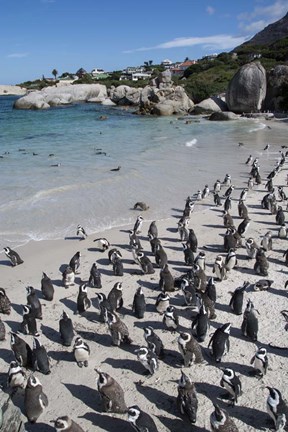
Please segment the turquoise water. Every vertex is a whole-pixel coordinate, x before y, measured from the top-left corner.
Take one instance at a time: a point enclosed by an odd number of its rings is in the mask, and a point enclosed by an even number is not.
[[[57,239],[75,235],[77,223],[82,224],[88,232],[98,232],[111,227],[133,224],[138,212],[131,210],[136,201],[145,201],[151,208],[142,215],[149,220],[171,217],[175,208],[182,209],[187,195],[191,195],[208,183],[211,187],[217,178],[223,179],[227,171],[231,174],[235,184],[242,188],[247,177],[247,168],[244,163],[250,153],[261,158],[261,172],[271,166],[271,158],[277,159],[280,144],[285,144],[286,130],[268,129],[262,121],[243,120],[228,122],[211,122],[194,116],[191,123],[175,118],[160,118],[137,116],[131,110],[107,107],[96,104],[83,104],[41,111],[27,111],[13,110],[14,97],[0,97],[0,177],[1,183],[0,206],[0,247],[20,245],[30,240]],[[276,143],[274,153],[272,144],[269,155],[262,151],[266,143]],[[110,170],[119,166],[120,170],[115,172]],[[239,147],[238,142],[243,142],[244,146]],[[102,121],[101,116],[108,117]]]

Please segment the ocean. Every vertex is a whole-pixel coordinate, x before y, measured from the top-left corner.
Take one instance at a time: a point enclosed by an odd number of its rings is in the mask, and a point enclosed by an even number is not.
[[[97,104],[77,104],[72,106],[41,111],[13,110],[14,96],[1,96],[0,101],[0,179],[1,183],[0,202],[0,249],[6,246],[15,247],[33,240],[56,239],[75,236],[77,224],[83,225],[88,233],[97,233],[109,228],[133,225],[139,212],[132,209],[137,200],[146,202],[151,208],[142,214],[145,220],[165,219],[175,215],[180,215],[188,195],[192,195],[207,184],[211,187],[218,178],[222,181],[226,173],[231,174],[233,183],[240,189],[246,185],[248,169],[245,162],[249,154],[260,159],[260,172],[264,176],[271,167],[271,160],[279,158],[279,146],[286,144],[287,128],[269,128],[264,120],[243,119],[226,122],[212,122],[204,118],[193,116],[189,118],[137,116],[132,110],[118,107],[107,107]],[[269,142],[271,146],[268,152],[262,151]],[[120,171],[111,171],[120,165]]]

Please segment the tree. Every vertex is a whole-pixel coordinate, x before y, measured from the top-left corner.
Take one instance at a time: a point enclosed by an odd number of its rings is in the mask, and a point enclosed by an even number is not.
[[[56,80],[58,73],[59,72],[55,69],[52,70],[52,75],[54,76],[55,80]]]

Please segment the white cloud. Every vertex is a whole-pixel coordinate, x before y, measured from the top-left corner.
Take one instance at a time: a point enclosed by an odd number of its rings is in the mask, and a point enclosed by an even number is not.
[[[240,23],[239,27],[244,33],[248,34],[254,34],[264,29],[267,25],[266,21],[262,20],[258,20],[260,21],[255,21],[247,24],[241,23]]]
[[[215,13],[215,9],[213,7],[209,6],[206,7],[206,11],[209,15],[213,15]]]
[[[244,32],[249,32],[254,34],[263,29],[268,25],[276,21],[284,16],[288,12],[288,7],[287,0],[276,0],[274,3],[268,6],[262,7],[257,6],[251,13],[243,13],[238,16],[239,24],[239,28]]]
[[[151,47],[144,47],[131,50],[123,51],[126,53],[130,53],[138,51],[146,51],[158,49],[167,49],[185,47],[189,47],[197,45],[202,45],[206,48],[217,50],[223,50],[233,48],[241,44],[247,40],[247,38],[236,36],[227,35],[218,35],[203,37],[188,37],[176,38],[170,41],[165,42]]]
[[[26,52],[22,52],[17,53],[12,53],[7,55],[8,58],[23,58],[28,56],[29,54]]]

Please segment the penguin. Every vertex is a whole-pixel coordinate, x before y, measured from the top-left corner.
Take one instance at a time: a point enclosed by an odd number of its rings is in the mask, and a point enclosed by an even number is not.
[[[194,261],[194,264],[198,265],[204,272],[206,268],[206,261],[205,263],[206,257],[206,255],[204,251],[201,251],[197,256]]]
[[[79,336],[77,336],[74,343],[73,349],[73,353],[78,366],[81,368],[84,366],[84,367],[88,367],[88,363],[90,354],[90,348],[88,344]]]
[[[215,206],[217,207],[222,206],[222,203],[221,198],[218,193],[214,192],[213,194],[213,198]]]
[[[198,201],[202,200],[202,192],[203,191],[199,190],[198,191],[196,194],[196,198],[194,198]]]
[[[214,182],[214,186],[213,189],[214,193],[220,193],[221,189],[221,183],[219,179],[217,179],[215,183]]]
[[[254,181],[252,176],[250,176],[247,182],[247,184],[248,190],[252,190],[254,186]]]
[[[241,326],[241,330],[243,335],[247,337],[253,341],[257,341],[258,331],[258,319],[256,315],[256,310],[254,309],[254,305],[250,299],[247,302],[246,308],[243,315],[243,320]]]
[[[144,316],[146,309],[146,303],[144,294],[141,286],[139,286],[136,290],[133,300],[132,310],[136,318],[140,319],[144,318]]]
[[[0,316],[0,341],[2,341],[6,340],[6,329],[4,324]]]
[[[77,300],[77,308],[75,313],[77,314],[81,314],[85,312],[87,309],[91,307],[91,301],[88,297],[88,287],[86,283],[84,283],[79,286],[79,288]]]
[[[129,332],[128,328],[124,322],[120,320],[120,318],[115,314],[117,313],[111,312],[106,310],[107,320],[108,325],[112,340],[112,345],[116,346],[120,346],[121,343],[127,344],[131,344],[132,342],[131,338],[129,336]]]
[[[208,197],[210,192],[208,185],[206,184],[202,192],[202,199],[204,199]]]
[[[213,274],[215,273],[216,278],[221,281],[227,278],[226,274],[226,270],[224,260],[222,255],[218,255],[215,260],[213,267]]]
[[[42,320],[42,307],[39,299],[38,298],[36,291],[32,286],[28,286],[27,288],[26,286],[27,298],[27,304],[31,306],[31,314],[33,314],[35,318]]]
[[[12,266],[14,267],[23,263],[25,262],[22,260],[17,252],[13,250],[9,247],[4,247],[4,252],[7,257],[10,261]]]
[[[170,297],[168,293],[162,292],[157,296],[155,307],[156,307],[156,311],[161,315],[163,315],[167,308],[170,304]]]
[[[11,302],[7,295],[5,290],[4,288],[0,288],[0,313],[7,315],[10,315],[11,311]]]
[[[262,237],[261,242],[261,246],[266,252],[272,250],[273,245],[272,240],[272,233],[270,230]]]
[[[265,187],[268,191],[269,192],[273,192],[274,190],[273,180],[271,179],[269,179],[265,185]]]
[[[99,315],[100,322],[105,323],[106,315],[106,311],[114,312],[111,305],[107,299],[104,293],[98,293],[97,292],[96,297],[98,301],[98,305],[100,310],[100,317]]]
[[[140,234],[142,229],[142,226],[144,219],[140,214],[137,218],[133,228],[134,233],[136,234]]]
[[[161,243],[160,239],[156,238],[158,237],[153,237],[150,233],[149,236],[149,240],[151,248],[151,252],[155,257],[156,251],[158,247]]]
[[[27,380],[26,375],[19,363],[16,361],[11,361],[10,364],[8,372],[8,378],[7,383],[9,387],[13,390],[20,388],[23,389],[26,387]]]
[[[74,255],[71,259],[69,263],[69,268],[70,266],[72,270],[75,274],[79,274],[80,262],[81,252],[79,251],[74,254]]]
[[[282,224],[278,231],[278,238],[282,239],[286,239],[288,235],[288,231],[285,223],[283,224]]]
[[[66,289],[70,287],[68,286],[73,286],[74,284],[75,278],[75,274],[71,267],[70,266],[66,266],[66,267],[62,274],[62,280],[63,284]]]
[[[250,224],[251,219],[248,217],[246,217],[239,225],[237,231],[241,237],[245,237],[244,236],[248,229]]]
[[[92,241],[96,243],[96,245],[97,249],[102,252],[104,252],[109,249],[110,245],[110,242],[105,238],[98,238]]]
[[[259,248],[255,241],[252,237],[249,237],[245,242],[246,254],[247,252],[248,259],[254,259],[256,256],[257,252]]]
[[[28,378],[26,389],[25,387],[24,403],[24,407],[25,413],[30,423],[36,423],[38,419],[48,405],[48,399],[47,395],[43,391],[41,383],[38,378],[32,375]]]
[[[270,146],[270,144],[267,144],[264,149],[264,151],[265,151],[269,150]]]
[[[255,283],[253,286],[254,291],[267,291],[271,287],[274,282],[273,280],[265,279],[261,279],[256,282]]]
[[[98,289],[102,288],[101,275],[100,271],[97,266],[97,264],[98,263],[94,262],[90,270],[90,274],[88,283],[90,287],[94,288],[98,288]]]
[[[61,339],[64,346],[71,346],[73,338],[74,338],[74,330],[72,321],[69,316],[64,310],[63,313],[59,321],[59,330]]]
[[[255,371],[255,375],[261,378],[265,375],[266,375],[268,367],[268,359],[267,352],[266,348],[262,347],[259,347],[256,352],[254,356],[252,358],[250,362],[251,365],[252,363]]]
[[[31,305],[23,305],[23,320],[21,324],[20,325],[20,330],[23,334],[30,335],[39,336],[39,332],[37,330],[37,324],[35,316],[32,309]]]
[[[137,210],[147,211],[150,207],[144,202],[136,202],[133,208],[135,210],[136,210],[139,209]]]
[[[250,154],[245,163],[246,165],[250,165],[252,163],[253,159],[252,155]]]
[[[234,406],[238,401],[239,396],[241,396],[242,392],[242,386],[241,382],[239,378],[231,368],[224,368],[223,370],[222,368],[223,374],[220,383],[221,387],[224,387],[228,392],[229,398],[232,402],[232,406]],[[225,397],[226,399],[226,394]]]
[[[113,265],[114,260],[118,258],[122,258],[122,255],[120,251],[116,248],[113,248],[108,251],[108,258],[111,264],[112,263]]]
[[[188,199],[186,201],[185,207],[183,211],[183,217],[190,217],[192,213],[194,210],[195,205],[195,201],[190,197],[188,197]]]
[[[123,269],[123,264],[120,258],[118,257],[116,257],[113,262],[113,271],[114,275],[118,277],[122,277],[124,272]]]
[[[143,274],[154,274],[155,272],[155,270],[151,261],[144,253],[144,252],[141,251],[137,253],[138,259],[139,264]]]
[[[34,337],[33,342],[33,352],[32,350],[33,358],[33,367],[35,371],[38,371],[46,375],[51,374],[49,358],[46,350],[44,346],[43,346],[38,338]]]
[[[230,299],[229,305],[232,311],[237,315],[241,315],[242,313],[243,303],[244,293],[247,288],[248,288],[249,284],[249,282],[244,282],[242,286],[235,289],[235,290],[232,294],[231,301]]]
[[[87,233],[83,227],[79,224],[78,223],[77,228],[76,235],[79,236],[80,236],[80,240],[84,240],[88,237]]]
[[[245,188],[241,191],[239,201],[243,201],[243,202],[247,199],[248,189],[249,188]]]
[[[282,201],[287,201],[287,197],[284,191],[282,186],[278,186],[278,194],[281,202]]]
[[[159,336],[155,333],[153,328],[150,326],[146,327],[144,327],[144,337],[149,349],[149,345],[154,347],[154,352],[159,359],[163,359],[164,357],[164,346],[162,341]]]
[[[227,199],[228,197],[230,198],[234,189],[235,189],[235,186],[234,185],[230,185],[226,191],[224,195]]]
[[[239,431],[233,420],[229,417],[229,415],[224,409],[220,409],[220,407],[216,404],[214,404],[214,411],[211,413],[210,418],[210,423],[212,432],[239,432]]]
[[[140,409],[138,405],[134,405],[128,408],[128,420],[132,427],[138,432],[158,432],[158,430],[154,421],[152,417],[148,414]]]
[[[239,217],[240,217],[244,219],[249,217],[248,213],[248,209],[243,200],[240,199],[238,203],[238,213]]]
[[[111,376],[107,373],[103,372],[98,369],[95,369],[99,376],[97,380],[97,389],[100,395],[102,403],[102,411],[104,412],[121,413],[119,414],[126,413],[128,408],[125,401],[124,392],[122,388],[118,382]]]
[[[282,206],[278,206],[278,209],[275,217],[276,221],[277,224],[279,225],[283,225],[285,222],[285,216]]]
[[[192,250],[188,246],[186,243],[182,243],[184,254],[184,260],[186,265],[188,266],[192,266],[194,263],[194,254]]]
[[[211,354],[215,361],[217,362],[221,362],[222,358],[222,356],[229,352],[230,347],[229,334],[230,336],[231,323],[225,323],[220,327],[216,329],[209,342],[208,347],[208,349],[211,345]]]
[[[230,174],[226,174],[224,178],[223,183],[224,185],[229,187],[231,184],[231,180],[232,182],[231,176]]]
[[[214,278],[212,277],[211,276],[208,280],[206,288],[206,292],[209,298],[210,298],[215,304],[217,299],[216,286],[214,282]]]
[[[215,302],[211,300],[211,299],[208,294],[207,289],[207,283],[205,291],[201,291],[200,294],[202,304],[200,304],[199,311],[200,313],[200,309],[202,305],[206,307],[205,308],[207,312],[207,318],[211,320],[216,319],[217,316],[215,312]]]
[[[174,283],[174,279],[169,269],[169,267],[167,263],[160,271],[160,276],[159,287],[162,291],[167,292],[172,292],[175,290]]]
[[[84,429],[83,429],[68,416],[64,415],[66,416],[59,417],[55,420],[51,421],[54,423],[54,427],[56,432],[84,432]]]
[[[189,279],[183,278],[181,284],[181,289],[184,296],[184,303],[188,306],[193,309],[199,310],[198,307],[200,308],[201,304],[200,306],[199,297],[197,296],[196,289],[193,283],[188,280]]]
[[[200,308],[199,312],[194,319],[192,323],[192,332],[195,331],[195,336],[199,343],[200,342],[204,342],[206,336],[210,326],[207,312],[204,304],[202,304]]]
[[[146,347],[142,346],[140,348],[135,350],[135,353],[137,353],[137,358],[140,362],[145,368],[146,370],[146,374],[150,376],[154,375],[154,374],[159,368],[159,364],[157,355],[150,349]]]
[[[110,291],[107,298],[108,301],[111,306],[113,312],[114,311],[119,310],[123,305],[123,296],[122,283],[120,282],[116,282],[113,287]]]
[[[254,265],[254,270],[256,274],[267,277],[268,275],[269,264],[265,255],[265,253],[264,249],[260,248],[257,251],[255,259],[256,259],[256,261]]]
[[[223,215],[223,224],[225,228],[234,227],[234,222],[232,217],[228,211],[224,210]]]
[[[178,382],[178,393],[176,402],[181,415],[187,417],[189,422],[192,424],[195,424],[197,420],[198,401],[197,396],[195,385],[189,377],[181,369],[181,376]]]
[[[225,258],[225,269],[228,271],[232,270],[233,268],[237,266],[238,263],[235,251],[234,249],[230,249],[228,253]]]
[[[189,229],[189,233],[188,240],[189,246],[192,251],[192,252],[196,253],[197,252],[198,242],[196,235],[193,229]]]
[[[231,227],[228,227],[224,236],[224,249],[227,253],[230,249],[236,249],[238,245],[238,241],[235,235],[235,229]]]
[[[177,340],[178,344],[178,348],[183,358],[184,367],[190,367],[192,363],[198,364],[203,362],[203,358],[201,348],[200,346],[194,337],[188,332],[181,332]]]
[[[284,401],[281,393],[278,389],[270,387],[266,387],[269,391],[269,395],[267,399],[266,405],[267,411],[273,422],[276,429],[279,417],[283,415],[283,413],[286,417],[286,421],[287,421],[288,409],[287,405]]]
[[[41,285],[41,289],[44,299],[48,301],[52,301],[54,296],[54,288],[51,280],[47,275],[47,274],[43,272],[42,274]]]
[[[224,202],[224,210],[225,212],[229,212],[230,209],[231,211],[232,205],[232,201],[229,195],[228,198],[227,196]]]
[[[156,221],[152,221],[150,224],[150,225],[148,229],[148,238],[150,235],[154,238],[158,238],[158,229],[156,223]]]
[[[165,311],[164,314],[163,318],[163,322],[166,328],[170,331],[175,331],[178,329],[179,323],[179,314],[175,307],[173,306],[168,306]]]
[[[24,367],[27,369],[32,369],[33,367],[32,351],[29,345],[15,333],[14,332],[10,332],[10,345],[16,359],[20,366]]]
[[[157,265],[162,269],[167,265],[168,261],[167,255],[164,249],[160,243],[157,247],[155,255],[155,260]]]
[[[133,230],[129,230],[129,245],[131,249],[133,248],[139,250],[143,249],[139,238]]]
[[[188,217],[184,217],[179,220],[177,224],[178,226],[178,232],[180,236],[180,241],[182,242],[187,241],[188,243],[189,236],[189,232],[188,227],[190,220],[190,218]]]

